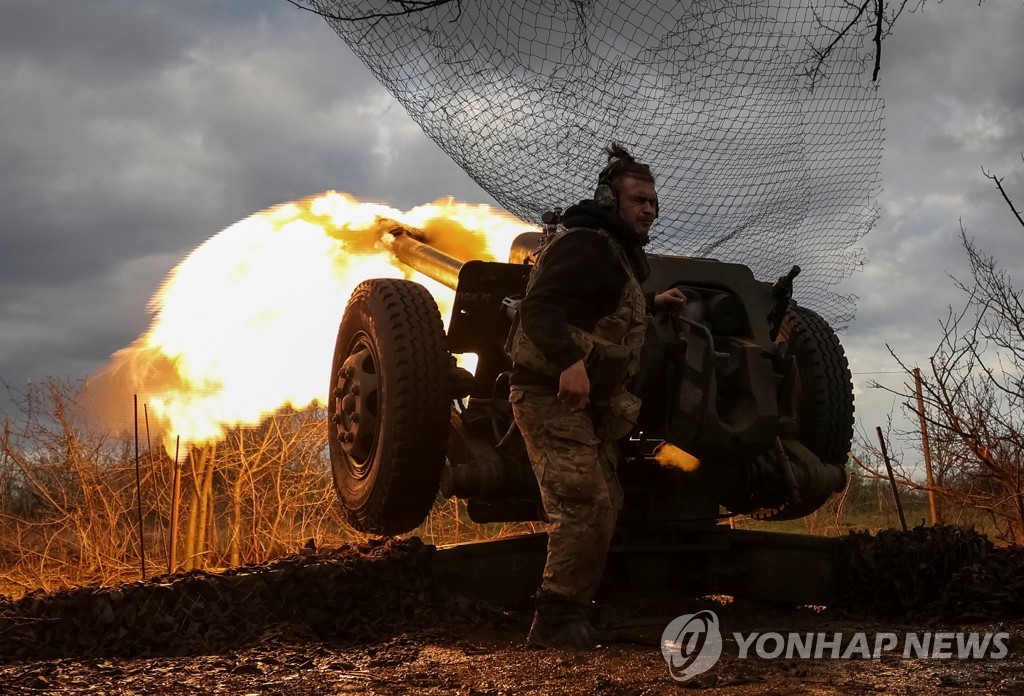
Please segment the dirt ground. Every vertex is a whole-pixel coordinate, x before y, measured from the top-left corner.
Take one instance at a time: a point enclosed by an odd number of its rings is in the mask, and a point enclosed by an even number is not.
[[[247,647],[190,657],[64,659],[0,665],[0,693],[195,694],[361,694],[522,694],[657,694],[698,689],[710,694],[839,694],[1024,693],[1024,621],[957,626],[892,624],[827,618],[810,609],[783,609],[748,603],[683,600],[655,607],[609,604],[599,622],[617,631],[620,637],[594,652],[547,651],[528,649],[523,642],[530,618],[527,610],[506,611],[487,625],[454,623],[409,630],[378,641],[358,644],[328,643],[316,639],[307,629],[276,625]],[[739,659],[733,631],[855,633],[944,631],[1009,632],[1005,660],[907,659],[893,653],[878,659]],[[673,617],[710,607],[718,614],[725,640],[723,658],[707,672],[685,682],[674,681],[659,649],[662,630]]]

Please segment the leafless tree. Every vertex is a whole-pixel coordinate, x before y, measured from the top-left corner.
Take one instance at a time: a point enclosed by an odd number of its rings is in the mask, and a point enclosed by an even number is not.
[[[942,336],[923,373],[924,414],[932,434],[932,447],[942,468],[934,486],[946,501],[983,510],[1006,540],[1024,543],[1024,303],[1012,277],[961,228],[961,241],[970,265],[970,277],[967,281],[953,280],[965,298],[960,309],[951,309],[941,322]],[[913,368],[889,349],[909,378],[900,389],[890,390],[904,400],[904,408],[916,418],[919,413],[913,383]],[[1024,222],[998,177],[983,170],[984,175],[994,182],[1018,223],[1024,228]],[[923,487],[905,476],[904,484]]]
[[[846,14],[837,20],[827,23],[816,10],[815,15],[820,25],[825,28],[831,36],[829,43],[823,46],[810,46],[813,57],[812,64],[806,74],[814,80],[824,75],[824,69],[830,57],[847,39],[860,32],[864,26],[869,24],[873,30],[873,40],[875,48],[872,80],[877,81],[881,66],[882,42],[891,34],[894,24],[906,8],[909,0],[895,0],[888,3],[883,0],[844,0],[847,10]],[[924,5],[924,0],[918,0],[916,7]]]

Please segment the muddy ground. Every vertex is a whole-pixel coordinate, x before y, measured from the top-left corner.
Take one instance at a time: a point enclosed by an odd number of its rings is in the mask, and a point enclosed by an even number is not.
[[[784,607],[722,597],[688,598],[673,594],[607,592],[595,608],[594,622],[616,636],[595,652],[537,651],[524,645],[531,616],[530,606],[505,607],[457,597],[436,573],[435,550],[416,539],[371,541],[338,549],[317,549],[310,543],[297,553],[270,562],[213,573],[193,571],[110,587],[80,587],[53,593],[34,592],[16,600],[0,597],[0,693],[197,694],[320,694],[343,693],[398,694],[656,694],[698,690],[731,695],[797,693],[826,694],[1024,694],[1024,548],[997,548],[975,532],[946,527],[848,538],[842,544],[849,562],[840,576],[846,579],[831,608]],[[839,635],[843,652],[859,631],[873,644],[878,634],[895,634],[898,646],[873,659],[741,658],[736,633],[744,640],[753,632]],[[674,680],[661,651],[661,635],[673,618],[707,609],[716,613],[724,641],[721,659],[708,670],[685,681]],[[987,652],[979,659],[903,657],[907,634],[941,633],[1005,634],[1001,660]],[[477,576],[481,582],[500,583],[500,577]]]
[[[236,694],[259,693],[302,694],[362,693],[373,694],[518,694],[662,694],[697,689],[710,694],[841,694],[1024,693],[1024,622],[939,625],[870,622],[830,618],[807,608],[787,609],[719,600],[659,600],[657,605],[615,600],[607,604],[600,622],[618,631],[619,638],[593,652],[531,650],[523,644],[530,617],[526,608],[495,613],[485,621],[455,621],[401,631],[377,640],[335,642],[319,639],[305,626],[274,625],[245,646],[187,657],[87,658],[16,662],[0,666],[0,693],[196,694]],[[905,659],[895,651],[878,659],[738,659],[737,643],[729,637],[735,631],[853,633],[859,631],[878,632],[965,631],[1009,633],[1008,654],[1001,660]],[[717,612],[726,641],[722,658],[710,671],[682,683],[672,679],[659,648],[662,630],[673,617],[707,607]]]

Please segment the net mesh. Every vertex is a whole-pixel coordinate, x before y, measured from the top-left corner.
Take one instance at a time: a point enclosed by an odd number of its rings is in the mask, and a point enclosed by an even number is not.
[[[855,244],[876,221],[882,141],[882,101],[864,69],[873,49],[867,16],[854,22],[855,7],[840,0],[660,0],[627,3],[598,0],[408,0],[403,1],[315,0],[304,3],[325,15],[335,30],[433,140],[504,207],[524,220],[536,223],[544,211],[590,197],[604,160],[601,149],[613,140],[624,144],[657,175],[661,215],[652,232],[653,252],[708,257],[748,264],[759,278],[770,280],[797,264],[804,270],[796,284],[796,297],[842,330],[853,316],[855,297],[836,294],[831,287],[863,263]],[[819,53],[835,42],[824,64]]]

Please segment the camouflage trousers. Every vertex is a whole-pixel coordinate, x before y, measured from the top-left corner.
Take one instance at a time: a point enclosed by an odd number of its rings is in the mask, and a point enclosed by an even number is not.
[[[512,390],[510,398],[516,421],[523,436],[540,492],[549,527],[549,537],[542,589],[582,603],[588,602],[596,591],[603,573],[608,549],[622,502],[622,490],[615,472],[618,455],[618,443],[603,441],[596,435],[593,414],[588,410],[575,412],[558,402],[555,395]]]

